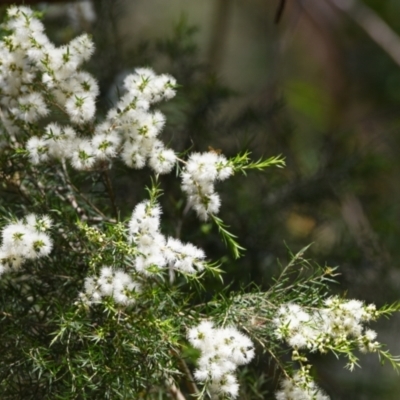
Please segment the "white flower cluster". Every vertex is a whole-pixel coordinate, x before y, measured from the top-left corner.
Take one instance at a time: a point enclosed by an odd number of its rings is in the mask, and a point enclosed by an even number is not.
[[[194,274],[204,269],[204,252],[191,244],[184,244],[175,238],[167,238],[160,233],[160,223],[161,209],[158,204],[147,201],[143,201],[135,207],[129,225],[129,241],[136,248],[131,271],[125,272],[123,270],[102,266],[99,276],[90,276],[85,278],[84,290],[79,296],[81,301],[88,305],[101,303],[104,298],[113,298],[116,303],[127,306],[135,302],[136,294],[141,292],[141,285],[137,279],[139,273],[142,277],[148,276],[166,267],[188,274]]]
[[[312,380],[310,380],[308,375],[304,376],[304,374],[296,373],[291,380],[287,378],[281,381],[281,390],[275,393],[276,400],[328,400],[331,398],[325,394]]]
[[[127,166],[139,169],[144,167],[146,163],[158,174],[170,173],[176,161],[176,154],[170,149],[166,149],[164,145],[157,137],[165,125],[165,116],[159,111],[153,112],[149,109],[151,105],[162,100],[167,100],[175,96],[176,80],[168,74],[157,75],[149,68],[138,68],[135,73],[127,76],[124,81],[124,86],[127,92],[122,97],[115,107],[109,111],[105,121],[96,127],[94,136],[99,144],[96,151],[101,152],[102,147],[107,147],[107,138],[111,135],[117,135],[123,142],[121,157]]]
[[[97,164],[107,162],[119,155],[127,166],[139,169],[144,167],[147,163],[158,174],[170,173],[176,161],[176,156],[172,149],[166,149],[164,145],[157,137],[165,123],[165,117],[158,111],[152,112],[148,109],[152,103],[161,99],[171,97],[171,87],[176,84],[172,77],[165,75],[156,76],[150,69],[137,69],[135,73],[128,76],[124,83],[127,92],[118,103],[116,107],[110,110],[105,121],[94,126],[94,135],[90,138],[80,138],[71,126],[62,127],[54,123],[49,124],[40,138],[35,136],[30,138],[27,145],[31,160],[35,164],[46,161],[50,158],[69,159],[74,168],[80,170],[91,169]]]
[[[38,164],[46,161],[51,157],[60,159],[65,157],[66,154],[71,154],[74,166],[79,161],[79,155],[77,158],[75,150],[79,147],[74,148],[76,144],[77,134],[73,128],[69,126],[62,127],[55,123],[50,123],[45,129],[42,137],[33,136],[28,141],[25,148],[29,151],[30,159],[33,164]]]
[[[193,346],[201,351],[201,355],[198,361],[198,368],[194,374],[196,380],[206,385],[209,392],[216,398],[223,396],[233,398],[238,396],[239,386],[234,372],[238,366],[247,364],[254,358],[254,347],[250,338],[240,332],[235,327],[221,328],[214,328],[213,323],[209,321],[203,321],[198,326],[193,328],[188,331],[188,339]]]
[[[278,315],[273,320],[276,328],[275,333],[278,338],[283,339],[292,347],[296,349],[307,349],[311,351],[327,352],[330,347],[343,344],[350,338],[355,339],[360,350],[365,352],[377,350],[379,343],[373,341],[376,337],[376,332],[368,329],[366,331],[362,323],[372,320],[376,317],[376,309],[373,304],[365,306],[363,302],[358,300],[351,300],[347,301],[338,297],[331,297],[325,301],[324,307],[308,312],[300,306],[296,304],[290,304],[282,305],[278,311]]]
[[[184,167],[181,175],[182,181],[182,188],[188,197],[188,203],[197,213],[200,219],[207,220],[210,214],[217,214],[220,207],[220,196],[215,192],[214,183],[217,179],[221,181],[226,179],[233,174],[233,168],[229,164],[228,160],[222,155],[210,151],[203,153],[195,153],[191,154]]]
[[[17,133],[21,124],[35,122],[40,118],[48,115],[51,108],[61,110],[69,119],[73,126],[78,126],[81,132],[90,122],[90,129],[83,130],[94,132],[91,137],[80,137],[70,125],[61,126],[51,122],[40,135],[31,137],[26,145],[32,163],[37,164],[52,158],[61,159],[69,159],[74,168],[81,170],[91,169],[106,162],[119,155],[129,167],[142,168],[147,164],[158,174],[167,173],[171,171],[176,161],[176,155],[157,138],[165,123],[165,118],[161,112],[150,110],[151,105],[164,99],[171,99],[175,94],[176,81],[169,74],[157,75],[150,69],[142,68],[127,76],[124,82],[126,92],[119,101],[107,114],[105,121],[96,125],[93,124],[96,110],[96,98],[99,92],[98,84],[91,74],[80,69],[83,63],[90,58],[94,50],[94,45],[88,35],[84,34],[72,40],[69,44],[59,47],[54,46],[45,34],[43,25],[35,16],[30,8],[22,6],[8,8],[8,20],[4,27],[11,32],[0,41],[0,83],[2,90],[1,105],[3,123],[10,133]]]
[[[3,27],[11,33],[0,41],[0,57],[2,61],[0,69],[0,79],[2,90],[1,104],[3,108],[3,118],[10,131],[16,132],[16,121],[32,123],[49,113],[48,102],[55,103],[65,111],[73,123],[84,123],[93,119],[95,111],[95,98],[98,93],[98,85],[89,73],[78,71],[84,61],[88,60],[94,51],[94,46],[88,35],[84,34],[72,40],[69,44],[58,48],[53,45],[45,34],[43,25],[35,16],[33,11],[29,8],[24,6],[18,7],[14,6],[8,9],[8,20]],[[42,86],[41,91],[37,89]]]
[[[45,256],[51,252],[52,246],[52,242],[46,231],[50,228],[52,223],[50,218],[46,216],[39,217],[34,214],[29,214],[24,221],[18,221],[4,227],[2,231],[2,244],[0,248],[0,275],[5,272],[11,269],[18,269],[25,260],[30,260]]]
[[[193,274],[204,269],[204,261],[205,255],[203,251],[191,244],[184,244],[179,240],[171,237],[167,238],[160,233],[160,221],[161,209],[158,204],[153,204],[149,201],[145,201],[138,204],[134,210],[129,225],[130,240],[137,248],[138,254],[135,259],[134,264],[136,271],[142,274],[150,274],[152,267],[161,268],[169,267],[188,274]]]
[[[128,274],[121,270],[117,269],[114,270],[109,267],[102,267],[102,268],[98,277],[92,276],[85,278],[84,287],[85,291],[79,295],[83,302],[89,305],[99,303],[100,303],[103,297],[112,297],[116,303],[124,305],[129,305],[135,302],[134,294],[140,292],[141,287],[139,283],[134,281]]]

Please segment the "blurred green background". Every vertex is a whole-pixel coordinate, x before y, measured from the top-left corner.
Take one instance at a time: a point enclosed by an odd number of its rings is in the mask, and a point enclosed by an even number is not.
[[[236,288],[254,281],[267,288],[278,268],[277,260],[286,261],[288,247],[294,252],[312,242],[308,256],[321,264],[340,267],[339,285],[333,286],[333,291],[380,305],[400,298],[400,62],[400,0],[94,0],[79,2],[46,2],[26,1],[45,11],[45,24],[53,41],[60,45],[85,30],[93,35],[97,50],[88,68],[99,80],[102,93],[98,105],[105,112],[116,99],[116,87],[127,73],[139,66],[151,66],[158,72],[170,72],[181,86],[177,98],[161,107],[168,118],[163,140],[179,151],[192,146],[192,150],[205,151],[211,146],[230,156],[246,148],[250,149],[254,158],[281,154],[286,158],[287,168],[235,177],[219,186],[222,199],[221,216],[247,250],[245,257],[237,261],[225,256],[226,281]],[[400,378],[387,365],[381,366],[378,359],[374,355],[361,357],[362,369],[350,373],[333,357],[315,357],[317,380],[333,400],[352,399],[357,400],[400,399]],[[167,176],[161,180],[165,195],[161,201],[165,211],[165,229],[203,246],[210,258],[219,258],[227,252],[210,225],[200,223],[192,213],[186,214],[176,178]],[[117,165],[112,172],[117,183],[118,203],[123,217],[128,216],[136,203],[144,198],[143,185],[148,182],[148,172],[129,172]],[[387,343],[392,353],[400,354],[400,317],[374,325],[380,341]]]

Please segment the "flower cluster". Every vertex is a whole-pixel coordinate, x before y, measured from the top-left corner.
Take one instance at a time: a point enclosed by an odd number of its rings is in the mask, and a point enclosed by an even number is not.
[[[165,116],[160,111],[150,112],[149,108],[151,104],[164,99],[169,99],[176,95],[174,88],[176,83],[174,78],[166,74],[157,76],[150,68],[138,68],[135,73],[126,77],[124,82],[124,86],[127,92],[121,99],[115,108],[108,113],[105,125],[117,125],[117,129],[125,139],[125,144],[121,156],[126,165],[135,168],[143,168],[147,160],[150,167],[157,173],[161,174],[170,172],[176,161],[176,155],[172,150],[166,149],[161,141],[156,138],[161,131],[165,123]]]
[[[122,159],[127,166],[138,169],[143,168],[146,164],[158,174],[170,173],[176,161],[176,156],[172,149],[166,149],[163,143],[157,138],[165,123],[165,118],[162,112],[149,110],[151,105],[162,100],[167,100],[175,96],[176,80],[168,74],[156,75],[150,68],[137,68],[134,73],[127,76],[124,81],[124,87],[126,91],[114,108],[109,111],[104,122],[96,126],[94,140],[98,143],[96,151],[101,153],[102,149],[114,146],[108,145],[107,138],[111,135],[117,135],[123,143],[120,150]]]
[[[176,161],[176,155],[157,138],[165,123],[165,118],[161,112],[150,110],[151,105],[162,100],[172,98],[175,94],[176,81],[167,74],[157,75],[150,69],[144,68],[137,69],[125,78],[124,85],[126,92],[108,114],[103,122],[94,125],[96,109],[96,98],[99,93],[98,84],[92,75],[81,69],[82,64],[90,58],[94,51],[94,44],[88,35],[84,34],[74,39],[69,43],[60,47],[54,46],[45,34],[43,25],[30,8],[22,6],[8,8],[8,20],[4,28],[11,32],[0,41],[0,81],[2,89],[1,105],[3,122],[9,133],[15,134],[22,128],[26,128],[39,119],[50,114],[51,110],[61,111],[68,119],[71,125],[60,126],[51,122],[41,134],[30,137],[26,146],[32,163],[37,164],[53,158],[69,160],[74,168],[82,171],[106,165],[113,158],[119,155],[129,167],[142,168],[147,164],[158,174],[167,173],[171,171]],[[76,134],[76,126],[80,131],[87,126],[91,127],[85,131],[94,132],[89,137]]]
[[[210,214],[217,214],[220,207],[220,196],[215,192],[214,183],[217,180],[225,180],[234,172],[232,167],[224,156],[213,152],[207,152],[203,153],[195,153],[191,154],[184,167],[181,175],[182,181],[182,188],[188,197],[188,203],[197,213],[200,219],[207,220]]]
[[[140,292],[140,284],[132,279],[128,274],[121,270],[117,269],[114,270],[109,267],[102,267],[102,268],[98,277],[91,276],[86,278],[84,284],[85,292],[80,294],[80,297],[83,302],[89,305],[101,302],[102,298],[107,297],[112,297],[116,303],[127,306],[134,303],[135,299],[134,294]]]
[[[158,174],[167,173],[171,171],[176,161],[176,156],[172,149],[166,149],[162,142],[157,138],[165,123],[165,117],[158,111],[152,112],[148,109],[152,103],[161,99],[171,97],[173,78],[166,75],[157,76],[149,69],[136,69],[135,74],[128,75],[124,83],[127,92],[117,104],[115,108],[110,110],[105,120],[93,127],[94,133],[91,138],[79,137],[72,126],[61,126],[51,122],[45,129],[41,137],[33,136],[28,140],[27,145],[31,160],[35,165],[51,158],[62,159],[69,159],[73,167],[79,170],[91,169],[98,165],[103,165],[119,155],[127,166],[140,169],[147,164]],[[141,87],[140,82],[146,82],[145,86]],[[139,88],[143,88],[143,94]]]
[[[30,260],[45,256],[51,252],[52,246],[52,241],[46,232],[51,226],[51,219],[46,216],[39,217],[34,214],[29,214],[24,221],[18,221],[4,227],[2,231],[2,244],[0,248],[0,275],[5,272],[11,269],[18,269],[25,260]]]
[[[254,349],[252,341],[246,336],[233,327],[223,328],[214,328],[213,323],[208,321],[203,321],[198,326],[193,328],[188,331],[188,339],[193,346],[201,351],[201,355],[198,361],[198,368],[194,373],[196,380],[206,385],[207,389],[214,397],[227,396],[233,398],[237,397],[239,390],[239,386],[234,372],[238,366],[248,364],[254,356]]]
[[[332,297],[325,300],[324,307],[316,309],[310,312],[296,304],[289,304],[283,305],[279,308],[277,317],[273,321],[275,325],[275,333],[278,338],[283,339],[292,347],[296,349],[307,349],[313,351],[327,352],[332,346],[339,346],[345,342],[350,338],[354,339],[358,345],[359,349],[365,352],[377,350],[379,343],[373,341],[376,337],[376,332],[364,328],[363,322],[368,322],[376,317],[376,309],[374,305],[365,306],[362,301],[356,300],[351,300],[347,301],[338,297]]]
[[[118,304],[127,306],[135,302],[136,294],[140,293],[142,286],[139,282],[143,279],[167,267],[188,274],[194,274],[204,269],[204,252],[191,244],[184,244],[177,239],[165,237],[160,231],[160,224],[161,208],[157,203],[150,201],[143,201],[135,207],[129,225],[129,241],[133,256],[128,258],[133,264],[125,266],[125,270],[103,266],[98,276],[89,276],[85,279],[83,292],[79,296],[81,301],[88,305],[101,303],[104,298],[111,298]]]
[[[145,201],[138,204],[134,210],[129,225],[130,240],[137,247],[138,255],[135,257],[134,266],[137,272],[144,274],[150,274],[153,267],[160,268],[169,267],[188,274],[193,274],[204,269],[204,261],[205,255],[203,251],[191,244],[184,244],[179,240],[171,237],[167,238],[160,233],[160,221],[161,209],[158,204],[154,204],[149,201]]]
[[[73,165],[79,166],[78,165],[80,158],[76,150],[82,145],[78,138],[75,130],[69,126],[62,127],[56,123],[50,123],[44,130],[42,137],[33,136],[27,141],[26,148],[29,153],[31,162],[34,164],[38,164],[46,161],[50,158],[56,158],[60,159],[65,158],[67,154],[71,155]],[[77,145],[76,141],[78,139],[79,144]]]
[[[303,374],[298,372],[294,375],[292,379],[288,378],[281,381],[281,390],[275,393],[276,400],[329,400],[329,396],[328,396],[310,379],[308,374]]]
[[[19,122],[31,123],[35,122],[40,118],[49,114],[49,104],[55,104],[65,112],[73,122],[77,124],[87,122],[93,119],[95,111],[95,98],[98,93],[98,85],[89,73],[78,71],[84,61],[88,60],[94,51],[94,46],[88,35],[84,34],[72,40],[69,44],[58,48],[53,45],[45,34],[43,24],[36,18],[34,13],[30,8],[22,6],[8,8],[8,20],[3,27],[10,33],[1,40],[0,47],[0,57],[2,61],[0,72],[0,78],[2,90],[3,121],[10,132],[16,133]]]

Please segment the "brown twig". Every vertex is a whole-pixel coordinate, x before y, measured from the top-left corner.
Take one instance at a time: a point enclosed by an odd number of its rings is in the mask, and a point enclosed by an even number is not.
[[[198,396],[200,392],[199,391],[189,368],[184,360],[178,353],[176,350],[172,350],[172,353],[177,360],[181,371],[184,375],[186,379],[185,380],[186,386],[189,392],[192,396]]]
[[[95,212],[101,216],[104,221],[115,223],[116,221],[117,220],[111,219],[104,214],[99,208],[92,203],[90,199],[85,196],[72,182],[69,176],[65,163],[62,163],[62,168],[65,179],[65,183],[69,186],[72,191],[78,194]]]
[[[116,205],[115,198],[115,194],[113,188],[112,183],[110,179],[108,171],[107,170],[102,172],[102,174],[106,189],[108,193],[111,204],[112,209],[115,219],[118,220],[118,209]]]
[[[170,383],[169,384],[168,389],[171,395],[177,400],[186,400],[186,399],[178,387],[172,382]]]
[[[283,12],[285,8],[286,0],[281,0],[276,11],[275,17],[274,19],[274,23],[277,24],[279,23],[283,14]]]

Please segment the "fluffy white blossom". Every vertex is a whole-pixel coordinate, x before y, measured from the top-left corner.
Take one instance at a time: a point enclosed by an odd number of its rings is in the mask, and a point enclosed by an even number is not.
[[[80,296],[83,301],[89,305],[95,303],[101,302],[101,299],[105,297],[112,297],[116,303],[126,306],[135,303],[135,294],[141,291],[141,285],[137,282],[127,273],[119,269],[114,269],[110,267],[102,267],[99,276],[97,277],[92,276],[85,278],[84,287],[84,291]]]
[[[239,385],[234,372],[238,366],[247,364],[254,358],[254,347],[252,342],[249,337],[240,332],[235,327],[219,328],[215,328],[212,322],[208,321],[203,321],[196,327],[189,329],[187,335],[188,339],[192,346],[200,350],[201,354],[197,363],[199,367],[195,370],[194,375],[196,380],[207,385],[207,389],[215,396],[226,396],[232,398],[238,397]]]
[[[149,159],[149,166],[158,174],[163,174],[171,172],[176,162],[177,157],[174,151],[170,149],[165,149],[162,143],[160,142],[154,146],[154,148]]]
[[[76,142],[75,140],[77,136],[76,131],[72,127],[68,126],[60,126],[55,123],[51,123],[45,128],[45,132],[43,138],[47,141],[49,149],[49,153],[52,157],[60,159],[66,158],[71,156],[72,149],[74,148]]]
[[[130,240],[137,247],[138,255],[135,257],[134,266],[137,272],[144,274],[150,274],[154,267],[160,269],[169,267],[184,273],[193,274],[204,269],[204,261],[205,255],[203,251],[191,244],[184,244],[179,240],[172,238],[165,238],[160,231],[160,223],[161,209],[158,204],[153,204],[149,201],[145,201],[138,204],[134,210],[129,225]]]
[[[31,123],[37,121],[41,117],[46,116],[49,112],[48,108],[41,93],[33,92],[28,94],[20,96],[18,99],[18,103],[16,107],[12,107],[8,110],[17,118],[25,122]]]
[[[181,175],[182,181],[182,189],[187,195],[189,205],[196,211],[200,219],[207,220],[210,214],[217,214],[221,205],[219,195],[215,192],[214,183],[217,180],[224,180],[233,174],[233,170],[228,161],[224,156],[213,152],[207,152],[205,153],[195,153],[191,154],[184,167]]]
[[[163,250],[164,256],[167,261],[168,265],[177,270],[183,272],[191,274],[204,269],[203,261],[205,257],[204,252],[200,249],[191,244],[183,244],[180,240],[173,238],[168,238],[167,242]]]
[[[26,148],[28,152],[32,163],[37,164],[47,161],[51,158],[62,159],[67,158],[72,156],[72,152],[76,145],[76,132],[71,126],[61,126],[55,123],[49,123],[46,127],[41,137],[33,136],[27,141]]]
[[[2,83],[2,105],[16,118],[25,122],[31,123],[48,114],[49,110],[46,98],[54,98],[58,104],[58,107],[64,109],[69,115],[73,123],[80,124],[88,122],[93,118],[95,111],[95,98],[98,94],[98,84],[90,74],[79,69],[84,61],[88,60],[94,51],[93,41],[85,34],[74,39],[68,44],[57,48],[50,42],[45,34],[43,25],[28,7],[13,7],[8,10],[9,19],[5,26],[10,32],[9,36],[4,36],[0,44],[0,57],[2,61],[0,68],[0,79]],[[35,92],[31,91],[31,85],[35,80],[45,85],[45,97],[42,92]]]
[[[12,269],[17,269],[23,264],[24,260],[30,260],[49,255],[51,251],[53,243],[48,234],[46,233],[51,226],[51,219],[47,216],[38,216],[34,214],[29,214],[25,219],[6,225],[2,230],[1,234],[2,240],[2,244],[0,248],[0,274]]]
[[[314,381],[310,380],[309,376],[298,372],[290,379],[286,378],[281,381],[281,390],[277,391],[275,395],[276,400],[329,400],[330,398],[316,385]]]
[[[96,160],[95,155],[95,150],[92,145],[90,141],[86,139],[77,139],[74,147],[71,154],[71,163],[73,167],[79,170],[89,170],[94,164]]]
[[[92,147],[96,158],[99,159],[110,159],[116,156],[120,142],[120,138],[116,132],[112,132],[108,133],[98,133],[93,136],[91,140]]]
[[[28,151],[30,159],[33,164],[38,164],[48,160],[49,158],[49,148],[48,144],[45,139],[40,138],[36,136],[32,136],[26,144],[26,150]]]
[[[132,168],[140,169],[144,167],[146,163],[146,158],[147,154],[144,151],[145,147],[140,145],[140,143],[136,142],[132,142],[126,141],[121,156],[122,160],[124,161],[126,165]]]
[[[286,341],[289,345],[295,349],[307,349],[313,351],[327,352],[331,346],[339,345],[344,340],[351,339],[356,341],[361,351],[373,351],[377,348],[378,343],[374,341],[376,334],[369,330],[365,331],[363,323],[374,319],[376,310],[374,305],[366,305],[362,302],[358,300],[345,300],[338,297],[331,297],[325,301],[324,307],[311,310],[307,310],[296,304],[291,303],[283,305],[279,308],[277,315],[273,321],[275,328],[275,334],[278,338]]]
[[[172,98],[175,92],[169,92],[175,84],[174,78],[163,75],[158,76],[150,69],[138,68],[135,73],[125,77],[124,86],[127,91],[120,99],[114,108],[109,111],[105,122],[113,131],[119,134],[122,142],[120,154],[122,159],[128,167],[139,169],[143,168],[146,164],[158,174],[167,173],[171,171],[176,161],[176,155],[172,150],[166,149],[164,145],[158,138],[165,124],[165,116],[159,111],[149,111],[150,104],[160,100]]]
[[[52,123],[46,129],[45,134],[32,137],[27,141],[27,149],[32,163],[37,164],[47,161],[52,158],[70,160],[73,167],[79,170],[87,170],[119,156],[130,167],[139,169],[147,165],[158,174],[170,173],[176,162],[176,155],[171,149],[167,149],[158,138],[165,124],[165,116],[159,111],[150,109],[151,104],[172,98],[175,94],[176,83],[174,78],[166,74],[158,75],[149,68],[139,68],[125,78],[124,85],[126,92],[108,113],[105,120],[94,126],[96,110],[96,99],[99,93],[98,83],[90,73],[82,70],[82,64],[90,58],[94,51],[94,44],[88,35],[84,34],[59,47],[52,44],[45,34],[43,25],[29,8],[24,6],[9,8],[6,27],[10,33],[0,40],[0,84],[2,88],[2,96],[0,100],[3,124],[9,133],[18,134],[23,123],[32,123],[49,114],[51,110],[55,108],[64,112],[69,118],[71,124],[78,127],[77,131],[83,134],[73,135]],[[33,91],[31,87],[41,87],[41,92]],[[86,134],[94,131],[93,135]]]
[[[124,82],[124,85],[127,90],[138,97],[144,97],[148,102],[152,103],[157,102],[163,99],[169,99],[175,96],[175,90],[176,82],[174,78],[169,75],[165,74],[157,76],[151,68],[137,68],[135,73],[127,76]]]
[[[90,59],[94,52],[94,44],[88,34],[84,33],[71,41],[70,46],[72,50],[71,52],[79,61],[77,62],[81,63]]]
[[[89,95],[79,95],[75,94],[68,99],[65,103],[65,108],[70,117],[72,122],[78,124],[82,124],[89,121],[94,117],[95,111],[95,101],[93,97]]]

